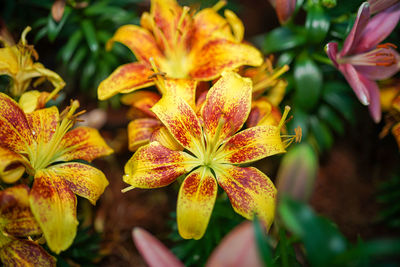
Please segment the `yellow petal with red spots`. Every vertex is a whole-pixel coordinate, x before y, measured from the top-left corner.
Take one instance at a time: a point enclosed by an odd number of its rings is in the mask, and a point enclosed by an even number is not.
[[[129,150],[132,151],[136,151],[139,147],[148,143],[154,131],[160,127],[161,125],[160,121],[156,119],[150,118],[145,118],[141,119],[137,119],[132,121],[128,124],[128,134]]]
[[[235,41],[239,43],[243,40],[244,34],[244,26],[242,22],[237,16],[235,13],[230,10],[226,9],[224,12],[226,19],[230,25],[232,29],[235,39]]]
[[[156,41],[151,33],[147,30],[138,26],[134,25],[124,25],[119,28],[111,39],[107,43],[107,49],[111,49],[114,42],[119,42],[127,46],[135,55],[138,61],[145,61],[150,64],[149,58],[153,57],[156,62],[164,57],[162,53],[158,47]]]
[[[20,179],[20,178],[25,172],[27,168],[28,173],[33,173],[33,170],[28,160],[23,156],[13,151],[3,147],[0,147],[0,178],[3,182],[8,183],[13,183]]]
[[[276,191],[275,187],[268,177],[256,168],[250,167],[245,168],[228,165],[219,165],[222,168],[214,169],[219,184],[227,194],[234,209],[237,213],[248,219],[253,219],[255,214],[261,219],[268,229],[273,222],[276,203]]]
[[[105,189],[109,183],[104,174],[98,169],[86,164],[79,163],[73,162],[57,164],[50,167],[46,170],[50,176],[54,175],[63,179],[67,182],[66,183],[72,192],[78,195],[87,199],[94,205],[98,199],[103,193]]]
[[[0,249],[0,258],[2,263],[5,267],[24,266],[28,267],[31,266],[56,266],[56,259],[45,251],[40,245],[35,242],[28,240],[20,240],[16,239]]]
[[[27,114],[26,115],[28,121],[34,138],[38,143],[48,143],[51,139],[56,130],[58,124],[60,120],[59,115],[58,109],[54,106],[53,107],[37,110]]]
[[[269,125],[278,126],[279,123],[281,119],[281,113],[279,109],[271,104],[270,101],[263,97],[252,102],[252,108],[248,118],[246,122],[246,126],[250,128],[251,127],[258,125]]]
[[[166,92],[165,93],[178,95],[181,97],[193,108],[195,107],[195,98],[197,82],[195,80],[181,79],[165,79],[164,82]]]
[[[27,145],[30,145],[32,141],[32,133],[25,115],[23,111],[15,101],[6,95],[0,92],[0,146],[8,148],[17,152],[26,152]]]
[[[121,96],[121,102],[126,105],[129,105],[139,110],[149,116],[154,117],[155,117],[154,113],[150,110],[160,99],[161,98],[160,94],[154,92],[141,90],[140,91],[136,91],[126,95]]]
[[[237,164],[249,163],[273,155],[280,153],[284,153],[285,149],[281,139],[280,132],[278,128],[274,126],[257,126],[246,129],[240,132],[228,139],[218,151],[217,155],[215,157],[215,161],[226,163]]]
[[[128,93],[138,89],[148,87],[154,84],[153,80],[149,79],[153,72],[148,65],[144,63],[135,62],[133,63],[126,64],[117,68],[111,75],[101,82],[98,88],[98,99],[103,100],[107,99],[119,93]]]
[[[201,81],[216,79],[223,71],[234,70],[242,65],[258,66],[262,64],[263,60],[261,52],[251,45],[243,44],[221,39],[211,41],[198,50],[194,50],[191,54],[193,65],[190,72],[191,77],[197,80],[203,80]]]
[[[183,151],[184,148],[178,143],[165,126],[164,126],[157,128],[152,134],[150,138],[150,142],[156,141],[165,147],[169,148],[169,149],[178,151],[179,150]]]
[[[104,140],[99,133],[97,129],[81,126],[83,127],[78,127],[66,133],[60,143],[59,150],[60,155],[57,160],[68,161],[78,159],[82,159],[90,162],[91,161],[96,158],[109,155],[114,151],[106,144]]]
[[[156,141],[147,145],[140,147],[132,157],[125,165],[125,174],[123,178],[123,181],[135,187],[142,188],[156,188],[168,185],[174,181],[181,175],[186,173],[196,166],[194,164],[195,158],[184,152],[171,150],[161,145]]]
[[[76,216],[76,208],[77,202],[76,197],[70,188],[66,180],[61,177],[43,169],[36,172],[32,189],[31,188],[29,199],[32,212],[34,215],[42,230],[48,246],[53,251],[57,254],[67,249],[72,243],[76,234],[78,223]]]
[[[175,139],[184,147],[196,155],[200,155],[202,148],[201,140],[202,132],[199,119],[193,110],[185,100],[178,95],[166,94],[161,99],[155,106],[151,109],[168,129]]]
[[[186,239],[200,239],[204,234],[211,216],[215,201],[218,189],[217,182],[208,167],[202,167],[197,169],[188,175],[183,182],[180,188],[177,203],[177,218],[178,230],[181,236]]]
[[[252,83],[249,78],[244,78],[237,74],[232,72],[224,72],[221,77],[213,86],[208,93],[207,97],[201,112],[204,123],[206,135],[208,136],[208,140],[212,140],[214,138],[218,138],[221,141],[238,131],[242,126],[246,120],[250,112],[251,104]],[[217,131],[219,132],[219,136],[215,137]]]
[[[8,188],[0,192],[0,216],[3,223],[3,231],[12,236],[19,237],[24,237],[41,234],[42,232],[33,215],[30,208],[28,195],[29,191],[29,187],[25,185],[18,185],[13,187]]]

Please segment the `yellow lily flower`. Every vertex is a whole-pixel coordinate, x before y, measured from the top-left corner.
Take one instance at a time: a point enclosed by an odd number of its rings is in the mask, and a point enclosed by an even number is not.
[[[76,162],[65,162],[70,160],[81,159],[87,161],[112,153],[112,149],[106,144],[96,129],[85,127],[78,127],[69,131],[76,119],[74,113],[79,106],[79,101],[73,101],[70,107],[60,115],[56,107],[37,110],[31,113],[25,114],[19,105],[7,95],[0,93],[0,154],[0,179],[7,183],[12,183],[16,181],[26,172],[34,179],[32,189],[29,194],[29,201],[31,209],[42,230],[50,249],[57,253],[68,248],[71,244],[75,236],[78,222],[76,218],[76,194],[86,198],[94,205],[108,184],[107,179],[101,171],[89,165]]]
[[[37,236],[43,234],[30,209],[29,202],[29,188],[25,185],[20,185],[8,188],[0,192],[0,259],[3,265],[7,267],[10,266],[56,266],[56,262],[55,258],[48,254],[40,245],[33,241],[26,239],[18,239],[23,237]]]
[[[19,43],[15,45],[8,44],[7,42],[3,42],[5,46],[4,48],[0,48],[0,75],[6,75],[11,77],[12,81],[10,92],[13,97],[19,97],[25,92],[31,83],[32,79],[38,78],[35,83],[35,86],[47,79],[52,83],[55,88],[53,92],[47,97],[47,101],[56,95],[65,85],[65,83],[61,77],[56,73],[44,67],[41,63],[33,61],[32,57],[36,60],[38,59],[38,55],[33,46],[27,44],[26,35],[31,29],[30,27],[26,27],[21,36]]]
[[[104,100],[118,93],[128,93],[138,89],[150,86],[154,84],[153,76],[156,70],[167,78],[178,79],[192,79],[198,81],[209,81],[219,77],[224,70],[233,70],[244,65],[258,66],[262,64],[262,55],[257,49],[247,44],[241,43],[244,31],[243,25],[233,12],[226,10],[224,18],[217,13],[218,9],[222,7],[221,2],[212,8],[206,8],[193,15],[189,11],[189,7],[182,7],[174,0],[151,0],[151,6],[150,13],[144,12],[141,18],[141,27],[134,25],[125,25],[119,28],[107,45],[109,50],[115,42],[119,42],[127,46],[135,55],[138,61],[120,66],[108,78],[101,82],[98,88],[98,99]]]
[[[278,126],[266,125],[253,127],[237,133],[242,127],[248,117],[251,107],[252,83],[250,79],[244,78],[233,72],[224,72],[221,77],[208,92],[206,99],[198,116],[191,106],[178,95],[166,94],[151,109],[165,126],[177,142],[188,152],[172,150],[155,141],[139,148],[125,166],[124,181],[132,186],[123,191],[136,187],[141,188],[156,188],[168,185],[181,175],[188,174],[184,180],[179,191],[177,207],[177,219],[179,232],[182,237],[198,239],[202,237],[207,227],[217,194],[217,182],[226,192],[235,211],[246,218],[251,220],[256,213],[269,228],[273,220],[275,207],[276,189],[268,177],[257,169],[252,167],[240,167],[239,164],[247,164],[271,155],[285,152],[285,144],[280,135],[280,129],[290,108],[286,109],[281,122]]]

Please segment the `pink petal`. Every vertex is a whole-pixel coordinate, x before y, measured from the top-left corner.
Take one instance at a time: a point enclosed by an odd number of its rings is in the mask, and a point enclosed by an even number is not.
[[[381,80],[386,79],[391,77],[395,74],[400,70],[400,55],[394,49],[384,48],[381,52],[387,54],[392,54],[392,55],[395,59],[392,65],[388,66],[355,66],[356,70],[370,80]]]
[[[364,32],[364,30],[368,23],[370,15],[369,8],[369,4],[365,1],[359,8],[356,20],[351,31],[347,37],[344,44],[343,48],[340,54],[341,57],[351,53],[352,51],[358,43],[362,33]]]
[[[338,52],[338,44],[334,42],[331,42],[327,44],[325,49],[328,56],[333,63],[336,68],[339,68],[338,64],[336,60],[336,59]]]
[[[339,69],[342,73],[353,90],[357,96],[360,102],[364,105],[369,105],[370,99],[369,92],[366,86],[360,78],[359,76],[361,76],[354,67],[350,64],[343,64],[339,66]]]
[[[184,266],[161,242],[145,230],[137,227],[132,230],[132,235],[135,245],[147,264],[151,267],[179,267]]]
[[[363,32],[361,37],[358,43],[354,49],[354,53],[364,52],[373,48],[385,39],[394,29],[397,25],[400,18],[400,3],[395,5],[376,15],[371,19],[369,21]]]
[[[380,94],[378,85],[373,81],[369,80],[363,76],[361,74],[360,77],[362,81],[366,86],[369,92],[370,96],[370,105],[368,106],[370,114],[373,119],[375,123],[379,123],[381,119],[381,111]]]

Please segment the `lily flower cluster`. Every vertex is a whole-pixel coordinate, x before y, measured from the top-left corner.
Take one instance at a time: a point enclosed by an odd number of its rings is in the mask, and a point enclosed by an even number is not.
[[[174,0],[151,0],[150,13],[144,12],[141,18],[141,26],[127,25],[120,27],[108,43],[109,49],[115,41],[126,45],[135,55],[138,61],[121,66],[98,86],[98,97],[102,100],[123,92],[122,102],[132,106],[130,114],[134,120],[128,125],[129,149],[136,152],[125,166],[124,180],[129,186],[123,192],[136,188],[157,188],[169,185],[177,180],[182,180],[177,201],[177,222],[180,235],[187,239],[200,239],[205,233],[218,193],[218,185],[224,190],[236,212],[249,220],[258,216],[268,229],[273,222],[276,197],[276,189],[270,179],[258,169],[247,166],[252,162],[283,152],[293,140],[300,141],[301,130],[294,135],[281,135],[290,108],[286,107],[282,116],[277,106],[284,96],[286,82],[278,77],[288,69],[287,65],[275,71],[269,58],[263,65],[262,53],[254,47],[243,42],[244,28],[239,18],[231,10],[225,10],[223,18],[218,12],[225,3],[220,1],[213,7],[194,12],[187,7],[182,7]],[[159,92],[136,90],[155,85]],[[244,65],[254,67],[244,69]]]
[[[43,107],[66,83],[56,74],[44,68],[42,64],[32,62],[31,55],[35,50],[26,44],[25,36],[29,28],[22,34],[21,42],[15,46],[8,46],[0,49],[0,64],[2,72],[12,77],[11,95],[20,97],[20,104],[4,93],[0,93],[0,185],[5,190],[0,190],[0,259],[5,266],[55,266],[55,258],[48,254],[39,244],[39,240],[45,240],[49,249],[58,254],[67,249],[72,243],[77,232],[78,221],[76,216],[77,202],[76,194],[95,204],[109,183],[104,174],[96,168],[84,163],[73,161],[78,160],[90,162],[95,158],[111,154],[113,150],[107,145],[96,129],[81,126],[71,130],[78,118],[84,112],[76,112],[79,107],[79,101],[71,101],[71,105],[60,113],[57,107]],[[31,80],[36,77],[49,79],[56,87],[52,93],[46,93],[26,91],[27,97],[20,96],[22,92],[30,87]]]

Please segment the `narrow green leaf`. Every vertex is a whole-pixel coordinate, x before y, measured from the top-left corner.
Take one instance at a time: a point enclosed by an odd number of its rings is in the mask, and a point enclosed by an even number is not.
[[[87,42],[90,50],[94,53],[98,51],[99,47],[98,41],[97,41],[95,28],[91,20],[86,19],[82,21],[81,26]]]
[[[62,59],[64,63],[68,62],[71,58],[73,54],[77,48],[79,43],[80,43],[83,38],[83,34],[82,31],[78,30],[69,38],[69,39],[65,45],[62,50]]]
[[[263,46],[263,52],[267,54],[270,53],[281,51],[293,48],[301,45],[305,43],[306,37],[303,31],[296,32],[286,27],[281,27],[273,30],[266,35]]]
[[[342,120],[334,110],[329,106],[325,104],[324,104],[319,107],[318,112],[318,116],[327,124],[337,133],[341,135],[345,134],[344,133],[344,127],[343,122]]]

